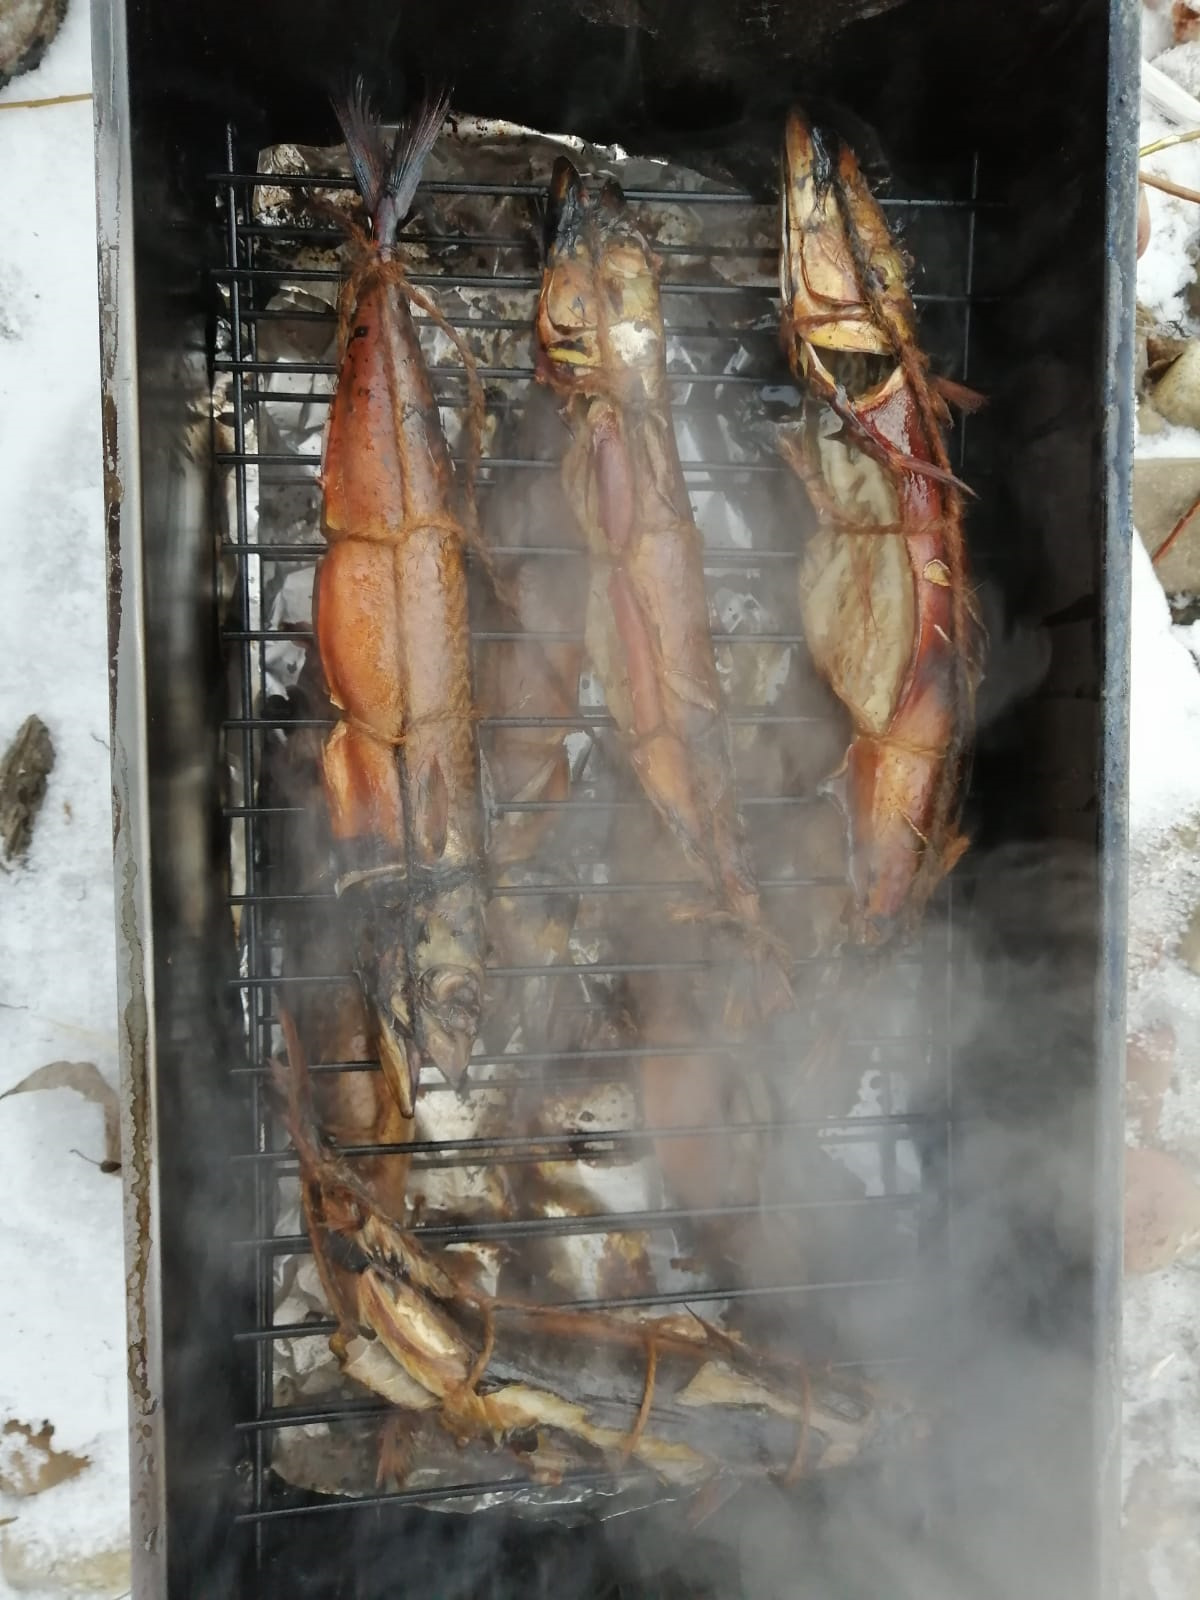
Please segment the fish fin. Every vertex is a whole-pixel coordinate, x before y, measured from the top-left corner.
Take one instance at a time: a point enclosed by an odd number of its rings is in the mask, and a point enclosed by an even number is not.
[[[355,180],[371,218],[377,243],[387,243],[412,206],[425,162],[437,138],[448,111],[450,94],[446,90],[421,102],[414,114],[399,125],[390,150],[361,76],[348,91],[334,98],[333,106],[348,149]]]
[[[958,834],[943,847],[940,866],[943,874],[949,874],[969,848],[970,840],[964,835]]]
[[[271,1064],[274,1084],[285,1104],[284,1119],[302,1167],[314,1168],[320,1158],[320,1138],[313,1099],[308,1059],[292,1014],[286,1007],[280,1007],[279,1019],[285,1047],[285,1061],[273,1060]]]
[[[384,192],[393,204],[396,225],[402,222],[412,205],[425,163],[437,139],[449,109],[450,93],[447,88],[423,100],[412,116],[398,127],[384,181]]]
[[[966,414],[973,414],[987,405],[987,396],[965,385],[944,377],[934,376],[930,378],[931,386],[940,394],[942,398]]]
[[[333,108],[346,143],[356,184],[369,212],[374,216],[383,194],[386,175],[391,157],[377,116],[370,100],[363,78],[359,75],[346,90],[333,99]]]
[[[709,687],[692,674],[679,670],[667,668],[663,672],[664,683],[687,705],[715,717],[719,714],[721,707]]]
[[[555,247],[560,241],[565,243],[569,232],[576,224],[582,203],[583,186],[578,170],[566,156],[560,155],[555,162],[545,201],[542,241],[543,260],[548,259]]]

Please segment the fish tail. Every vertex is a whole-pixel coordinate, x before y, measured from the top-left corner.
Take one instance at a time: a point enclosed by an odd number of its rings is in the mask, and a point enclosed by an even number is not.
[[[361,76],[344,93],[334,98],[333,106],[348,148],[356,184],[371,216],[374,237],[380,246],[388,246],[412,205],[425,163],[436,141],[450,106],[448,88],[426,96],[409,118],[400,123],[390,148]]]

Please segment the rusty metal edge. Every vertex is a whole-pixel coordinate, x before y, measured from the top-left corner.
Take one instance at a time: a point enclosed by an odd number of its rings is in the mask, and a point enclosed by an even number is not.
[[[92,0],[92,19],[104,501],[108,596],[109,674],[119,1047],[120,1051],[131,1491],[132,1593],[136,1600],[157,1600],[166,1593],[166,1542],[161,1331],[152,928],[150,906],[149,827],[145,685],[146,663],[136,368],[128,82],[124,0]]]

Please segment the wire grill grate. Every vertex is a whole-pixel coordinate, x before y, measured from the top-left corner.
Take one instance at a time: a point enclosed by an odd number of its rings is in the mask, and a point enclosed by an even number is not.
[[[327,727],[323,719],[291,717],[272,700],[267,654],[274,646],[310,646],[312,625],[270,626],[267,600],[288,573],[312,565],[321,553],[313,495],[305,504],[311,538],[264,538],[258,508],[275,496],[310,490],[316,455],[260,447],[265,406],[322,407],[329,388],[292,386],[297,378],[330,379],[332,363],[264,358],[259,333],[283,321],[333,327],[334,312],[268,304],[282,287],[336,282],[330,269],[280,265],[281,251],[329,241],[330,233],[256,221],[250,198],[264,178],[239,166],[237,139],[228,131],[225,170],[211,176],[221,207],[225,261],[217,273],[219,339],[212,366],[226,396],[218,419],[232,447],[215,452],[227,486],[228,528],[218,544],[227,581],[217,598],[230,687],[223,756],[241,785],[224,810],[240,877],[228,899],[239,930],[246,1055],[232,1070],[245,1095],[246,1147],[229,1155],[254,1170],[253,1232],[235,1243],[235,1270],[253,1272],[254,1323],[234,1336],[254,1367],[254,1413],[238,1424],[247,1450],[249,1498],[237,1521],[253,1526],[315,1510],[429,1503],[428,1489],[299,1503],[271,1470],[272,1441],[281,1431],[385,1414],[374,1399],[329,1405],[279,1404],[275,1353],[290,1342],[328,1338],[330,1320],[276,1321],[276,1273],[280,1262],[308,1254],[307,1238],[281,1226],[279,1179],[296,1168],[271,1107],[264,1063],[279,1045],[273,996],[291,987],[343,983],[344,973],[281,973],[278,918],[307,897],[274,887],[265,834],[288,807],[259,802],[267,740],[279,731]],[[877,1107],[714,1126],[578,1127],[556,1133],[445,1137],[406,1145],[370,1144],[348,1152],[356,1159],[404,1152],[416,1165],[452,1167],[565,1159],[602,1162],[674,1137],[715,1141],[759,1132],[793,1140],[798,1151],[852,1146],[872,1151],[878,1165],[878,1193],[745,1207],[604,1212],[580,1218],[531,1217],[421,1226],[428,1240],[509,1239],[683,1227],[705,1216],[834,1211],[872,1225],[880,1216],[913,1218],[923,1272],[928,1270],[926,1241],[943,1235],[944,1199],[914,1167],[914,1151],[935,1148],[949,1164],[952,1063],[949,1037],[951,920],[945,917],[936,936],[895,963],[917,1029],[856,1028],[843,1043],[845,1071],[875,1073]],[[970,341],[977,181],[953,200],[888,199],[892,211],[947,216],[960,249],[945,264],[946,283],[924,282],[916,300],[941,320],[936,358],[952,376],[966,379]],[[500,1096],[621,1081],[650,1048],[640,1045],[538,1050],[535,1041],[517,1050],[476,1055],[472,1069],[506,1069],[486,1087]],[[665,1307],[756,1298],[825,1304],[886,1293],[915,1279],[899,1256],[894,1270],[584,1300],[562,1304]],[[527,238],[429,235],[424,244],[483,247],[497,257],[495,274],[422,271],[412,281],[435,292],[466,288],[483,296],[468,315],[448,311],[448,322],[471,333],[520,332],[520,319],[488,313],[488,293],[534,291],[536,275],[504,268],[505,259],[529,248]],[[709,351],[731,341],[721,317],[747,286],[675,277],[678,257],[695,261],[696,248],[664,246],[664,319],[677,341]],[[781,383],[775,337],[765,323],[740,334],[755,363],[734,373],[681,371],[672,377],[688,391],[679,404],[719,416],[734,396]],[[773,479],[784,470],[765,447],[759,460],[694,457],[683,462],[690,489],[719,499],[731,484]],[[800,540],[764,550],[707,542],[706,567],[718,575],[762,568],[772,582],[789,581],[800,553]],[[491,406],[517,411],[532,374],[531,366],[480,365]],[[556,471],[556,460],[484,453],[479,480],[485,521],[488,492],[511,473]],[[828,721],[828,713],[774,713],[731,705],[733,726],[794,728],[797,739]],[[428,182],[424,194],[539,198],[540,185]],[[742,632],[717,627],[713,638],[728,651],[767,644],[803,648],[798,631]],[[488,971],[493,985],[537,977],[573,982],[580,967],[496,966]],[[763,877],[767,896],[832,888],[839,878],[813,873]],[[742,803],[747,813],[809,806],[812,795],[748,793]],[[940,1093],[917,1110],[902,1100],[904,1073],[915,1065]],[[466,398],[460,372],[435,371],[435,392],[447,415]],[[500,554],[578,561],[574,546],[515,544]],[[576,886],[583,895],[644,894],[646,882],[619,879]],[[594,732],[611,724],[600,709],[584,705],[561,726]],[[733,190],[688,195],[689,204],[746,207],[751,197]],[[552,804],[574,815],[639,801],[578,797]],[[596,961],[590,976],[611,978],[649,968],[642,962]],[[904,1351],[881,1347],[844,1364],[873,1366],[909,1360]],[[653,1054],[712,1054],[737,1070],[727,1049],[655,1045]],[[319,1075],[378,1070],[374,1061],[317,1062]],[[472,633],[475,650],[517,636],[508,630],[479,628]],[[482,717],[483,738],[495,726],[538,726],[541,718]],[[628,198],[651,207],[678,195],[630,188]],[[467,1483],[438,1491],[447,1502],[472,1496],[481,1486]],[[313,180],[271,174],[271,188],[300,188]],[[755,283],[764,316],[773,321],[772,291]],[[699,963],[663,961],[655,970],[690,970]],[[289,387],[282,393],[267,387],[285,368]],[[710,308],[708,321],[691,323],[697,302]],[[321,187],[349,187],[341,176],[321,180]],[[536,811],[538,803],[517,802],[503,809]],[[533,636],[555,643],[570,635],[549,632]],[[580,1484],[610,1475],[579,1473]],[[656,893],[683,887],[665,880]]]

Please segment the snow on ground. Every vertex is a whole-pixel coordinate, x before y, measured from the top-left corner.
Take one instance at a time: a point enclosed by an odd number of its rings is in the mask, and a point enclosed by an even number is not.
[[[1132,1077],[1128,1142],[1156,1146],[1179,1179],[1180,1206],[1193,1236],[1173,1261],[1160,1270],[1127,1276],[1124,1299],[1124,1375],[1125,1583],[1130,1600],[1192,1600],[1200,1590],[1200,1526],[1194,1512],[1200,1497],[1200,1290],[1194,1235],[1200,1192],[1194,1188],[1200,1130],[1200,976],[1182,959],[1181,942],[1200,901],[1200,627],[1173,627],[1167,600],[1140,539],[1133,541],[1130,814],[1131,827],[1129,1021],[1130,1038],[1152,1042],[1142,1063],[1161,1050],[1168,1067],[1155,1082],[1152,1067]],[[1151,241],[1138,269],[1138,298],[1161,325],[1192,337],[1200,333],[1194,302],[1200,241],[1200,205],[1150,191]],[[1200,42],[1169,48],[1168,6],[1144,12],[1143,52],[1193,95],[1200,89]],[[1200,190],[1200,141],[1164,151],[1143,161],[1143,169]],[[1171,426],[1137,441],[1136,455],[1200,459],[1200,433]],[[1142,145],[1177,129],[1144,111]]]
[[[116,1081],[104,605],[90,104],[0,112],[0,200],[9,223],[0,252],[0,481],[4,482],[5,649],[0,652],[0,741],[7,742],[24,716],[36,710],[49,725],[59,756],[28,864],[0,880],[0,1094],[49,1061],[87,1059]],[[54,1447],[89,1458],[83,1474],[33,1497],[0,1497],[0,1550],[16,1539],[27,1557],[58,1560],[58,1577],[39,1590],[11,1567],[16,1589],[0,1574],[0,1594],[123,1593],[120,1574],[92,1569],[92,1590],[83,1591],[77,1558],[121,1550],[126,1534],[125,1364],[119,1180],[98,1170],[103,1130],[100,1110],[62,1089],[0,1101],[0,1422],[55,1423]],[[1131,810],[1132,853],[1130,1026],[1133,1031],[1170,1021],[1181,1064],[1200,1059],[1200,982],[1177,957],[1177,939],[1200,898],[1200,624],[1175,629],[1149,558],[1134,539]],[[1126,1478],[1136,1488],[1134,1517],[1153,1524],[1155,1540],[1148,1562],[1153,1600],[1187,1594],[1200,1474],[1197,1415],[1200,1276],[1185,1264],[1130,1281],[1126,1297],[1127,1401]],[[1200,333],[1189,299],[1200,248],[1200,206],[1151,192],[1152,240],[1139,269],[1139,296],[1162,323]],[[72,0],[64,30],[39,70],[0,92],[0,101],[76,93],[90,88],[88,21],[84,0]],[[1160,1135],[1200,1154],[1200,1073],[1177,1073],[1163,1100]],[[1165,6],[1148,15],[1147,48],[1193,93],[1200,87],[1200,45],[1169,50]],[[1200,142],[1151,157],[1149,169],[1200,189]],[[1200,434],[1172,427],[1138,443],[1141,455],[1200,455]],[[1143,143],[1171,131],[1171,124],[1147,114]]]
[[[1200,245],[1200,209],[1195,204],[1150,188],[1145,188],[1151,215],[1151,237],[1156,246],[1139,263],[1138,285],[1139,301],[1154,313],[1159,323],[1176,327],[1182,334],[1200,332],[1200,325],[1185,296],[1195,282],[1197,249]],[[1144,170],[1189,188],[1200,189],[1200,141],[1162,151],[1144,160]],[[1143,116],[1140,140],[1142,147],[1180,129],[1163,119],[1148,113]],[[1195,46],[1179,47],[1191,51]]]
[[[1149,843],[1200,807],[1200,674],[1188,646],[1197,635],[1197,627],[1173,628],[1168,602],[1140,539],[1134,538],[1133,548],[1129,806],[1131,835],[1138,843]],[[1200,437],[1193,433],[1194,451],[1200,451]]]
[[[0,254],[0,480],[3,484],[4,649],[0,651],[0,746],[7,744],[26,714],[38,712],[50,730],[58,757],[27,864],[0,878],[0,1095],[42,1065],[58,1060],[93,1061],[113,1084],[117,1077],[107,692],[105,580],[101,494],[92,107],[86,102],[0,112],[0,213],[7,219]],[[70,1561],[127,1545],[124,1294],[120,1178],[98,1171],[103,1145],[102,1111],[66,1088],[0,1099],[0,1422],[54,1423],[53,1446],[89,1458],[83,1474],[35,1496],[0,1499],[0,1594],[124,1593],[119,1564],[105,1587],[80,1590]],[[39,69],[0,91],[0,102],[90,91],[89,17],[85,0],[72,0],[63,29]],[[58,1564],[52,1585],[33,1589],[20,1553],[51,1552]]]

